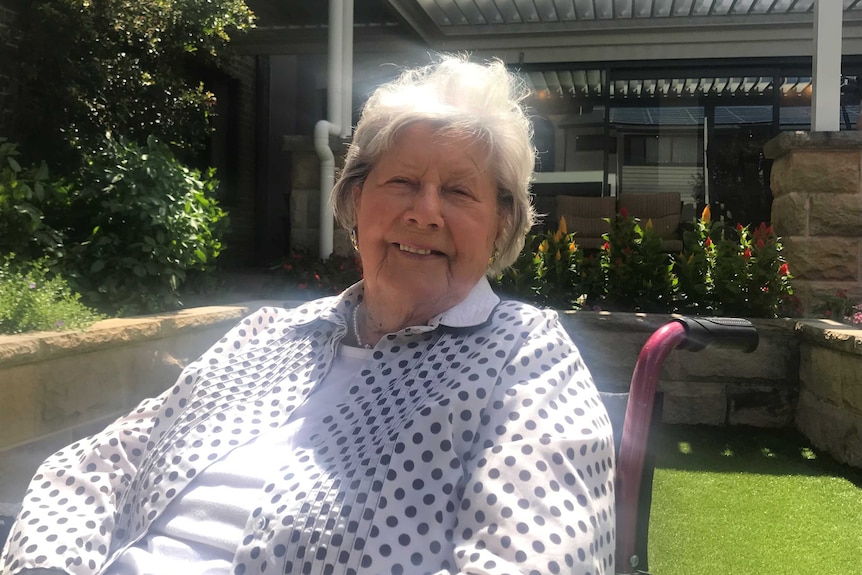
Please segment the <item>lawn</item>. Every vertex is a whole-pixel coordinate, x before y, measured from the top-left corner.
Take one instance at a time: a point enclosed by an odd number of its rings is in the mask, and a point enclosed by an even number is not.
[[[746,428],[713,428],[702,426],[659,426],[655,439],[657,450],[650,532],[650,570],[653,575],[847,574],[860,572],[860,553],[862,549],[862,470],[840,465],[827,455],[815,450],[806,439],[795,431]]]

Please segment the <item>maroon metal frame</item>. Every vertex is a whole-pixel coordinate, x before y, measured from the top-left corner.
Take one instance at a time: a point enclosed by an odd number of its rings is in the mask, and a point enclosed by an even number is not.
[[[633,375],[617,461],[616,480],[616,537],[617,543],[615,561],[617,574],[637,573],[638,558],[634,554],[636,535],[638,500],[642,473],[657,383],[663,363],[667,355],[687,339],[687,331],[683,323],[675,321],[663,326],[653,333],[640,351]]]

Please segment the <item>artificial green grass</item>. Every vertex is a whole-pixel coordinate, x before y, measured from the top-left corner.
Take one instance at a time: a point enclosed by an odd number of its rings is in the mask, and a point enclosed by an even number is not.
[[[649,567],[652,575],[750,575],[807,575],[859,573],[862,548],[862,470],[840,465],[832,458],[815,450],[805,438],[795,431],[732,427],[678,426],[659,426],[655,436],[656,462],[649,536]]]

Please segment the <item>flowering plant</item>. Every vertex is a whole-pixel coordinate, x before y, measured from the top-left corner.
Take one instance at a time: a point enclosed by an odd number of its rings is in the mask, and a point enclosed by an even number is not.
[[[781,254],[782,246],[772,227],[762,223],[752,232],[748,226],[738,225],[734,228],[727,227],[724,222],[712,220],[709,205],[691,229],[683,234],[683,251],[675,257],[673,271],[678,279],[677,301],[679,310],[685,313],[699,313],[721,315],[746,315],[756,317],[776,317],[792,295],[791,276],[789,269]]]
[[[845,290],[839,289],[831,295],[820,297],[818,303],[814,307],[814,312],[826,318],[852,325],[862,325],[862,303],[853,304]]]
[[[616,310],[654,312],[665,311],[671,308],[673,291],[676,281],[670,273],[672,261],[669,255],[663,251],[660,237],[654,232],[651,219],[641,226],[639,219],[630,216],[624,207],[613,219],[606,219],[610,224],[610,231],[602,235],[606,242],[602,245],[600,261],[604,284],[599,300],[604,308],[608,306]]]
[[[588,271],[589,265],[575,241],[574,234],[568,232],[565,217],[561,217],[556,231],[547,231],[541,234],[528,235],[525,246],[515,263],[502,274],[497,280],[500,290],[512,296],[526,299],[540,305],[567,309],[578,305],[586,284],[591,275]]]
[[[337,294],[362,278],[362,272],[360,258],[351,256],[341,256],[333,254],[325,260],[305,252],[298,251],[292,254],[279,263],[269,268],[277,274],[273,288],[277,290],[282,286],[288,287],[303,299],[319,296]]]
[[[502,275],[498,283],[503,291],[544,306],[672,313],[677,312],[707,315],[739,315],[753,317],[776,317],[780,314],[799,315],[799,310],[791,309],[799,303],[792,295],[790,271],[781,253],[782,247],[772,228],[764,223],[752,230],[746,226],[727,227],[722,221],[713,221],[708,205],[699,219],[688,226],[683,235],[683,250],[674,256],[663,251],[661,240],[653,230],[651,220],[643,224],[623,210],[610,221],[611,230],[603,236],[606,242],[597,253],[587,253],[576,245],[574,235],[567,232],[564,218],[556,231],[530,236],[524,250],[514,266]]]

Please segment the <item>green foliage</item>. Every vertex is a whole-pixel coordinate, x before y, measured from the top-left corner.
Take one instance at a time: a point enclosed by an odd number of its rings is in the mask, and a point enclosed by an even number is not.
[[[747,315],[753,317],[774,317],[786,312],[792,291],[790,271],[781,254],[782,246],[772,227],[762,223],[751,232],[748,226],[739,225],[730,229],[722,222],[712,221],[710,209],[705,209],[701,219],[695,223],[694,229],[684,232],[684,250],[675,259],[673,270],[679,281],[678,301],[680,310],[685,313],[699,313],[717,315]]]
[[[27,155],[44,158],[67,176],[83,163],[85,152],[96,148],[104,133],[110,130],[143,144],[150,133],[180,150],[194,151],[205,142],[209,130],[208,119],[215,100],[198,78],[201,69],[218,65],[218,54],[235,32],[251,28],[254,16],[242,0],[36,0],[26,5],[19,15],[20,39],[16,57],[17,91],[14,95],[13,133]]]
[[[74,293],[62,277],[49,274],[43,261],[38,261],[27,264],[15,264],[10,256],[0,260],[0,333],[9,334],[30,331],[53,331],[83,328],[103,317],[82,304],[79,295]]]
[[[641,227],[639,219],[631,217],[624,210],[609,221],[611,228],[609,233],[603,234],[605,243],[601,251],[601,267],[603,272],[604,288],[599,305],[621,311],[662,312],[672,308],[672,293],[676,279],[669,273],[672,265],[670,256],[663,251],[660,237],[653,232],[651,221]]]
[[[0,138],[0,254],[17,253],[21,258],[36,259],[48,254],[54,260],[62,254],[63,239],[60,232],[46,224],[43,208],[57,203],[60,196],[50,182],[47,165],[43,162],[37,168],[24,168],[19,162],[20,156],[15,144],[8,142],[6,138]]]
[[[289,256],[281,263],[271,268],[277,274],[275,282],[279,286],[288,286],[298,297],[307,298],[338,294],[346,288],[360,280],[362,276],[361,262],[358,257],[350,256],[341,256],[333,254],[325,260],[305,252],[296,252]]]
[[[574,234],[568,233],[565,218],[561,217],[557,230],[527,236],[524,248],[515,263],[496,279],[498,289],[509,296],[529,301],[541,306],[565,309],[581,306],[586,299],[600,291],[602,283],[599,262],[592,256],[586,256],[576,243]]]
[[[839,289],[832,294],[818,297],[812,308],[813,313],[817,316],[855,326],[862,325],[862,303],[854,302],[848,295],[845,290]]]
[[[217,183],[211,171],[204,175],[181,164],[167,146],[150,136],[145,148],[121,138],[108,137],[85,169],[81,192],[71,201],[70,217],[75,241],[67,247],[68,257],[63,263],[70,280],[81,292],[87,302],[102,309],[125,314],[148,313],[180,307],[179,289],[190,271],[208,271],[222,250],[221,237],[227,222],[226,215],[214,198]]]
[[[782,245],[770,226],[762,224],[752,231],[741,225],[729,229],[721,222],[713,222],[707,208],[700,219],[687,226],[683,238],[683,251],[674,256],[663,251],[661,239],[653,232],[651,222],[641,223],[623,211],[610,221],[611,229],[597,255],[584,253],[576,244],[574,235],[566,233],[564,219],[557,232],[531,236],[515,265],[498,279],[498,288],[505,293],[528,300],[538,305],[559,308],[582,307],[593,309],[666,313],[679,312],[700,315],[735,315],[751,317],[776,317],[780,315],[799,315],[798,302],[792,298],[791,275],[781,253]]]

